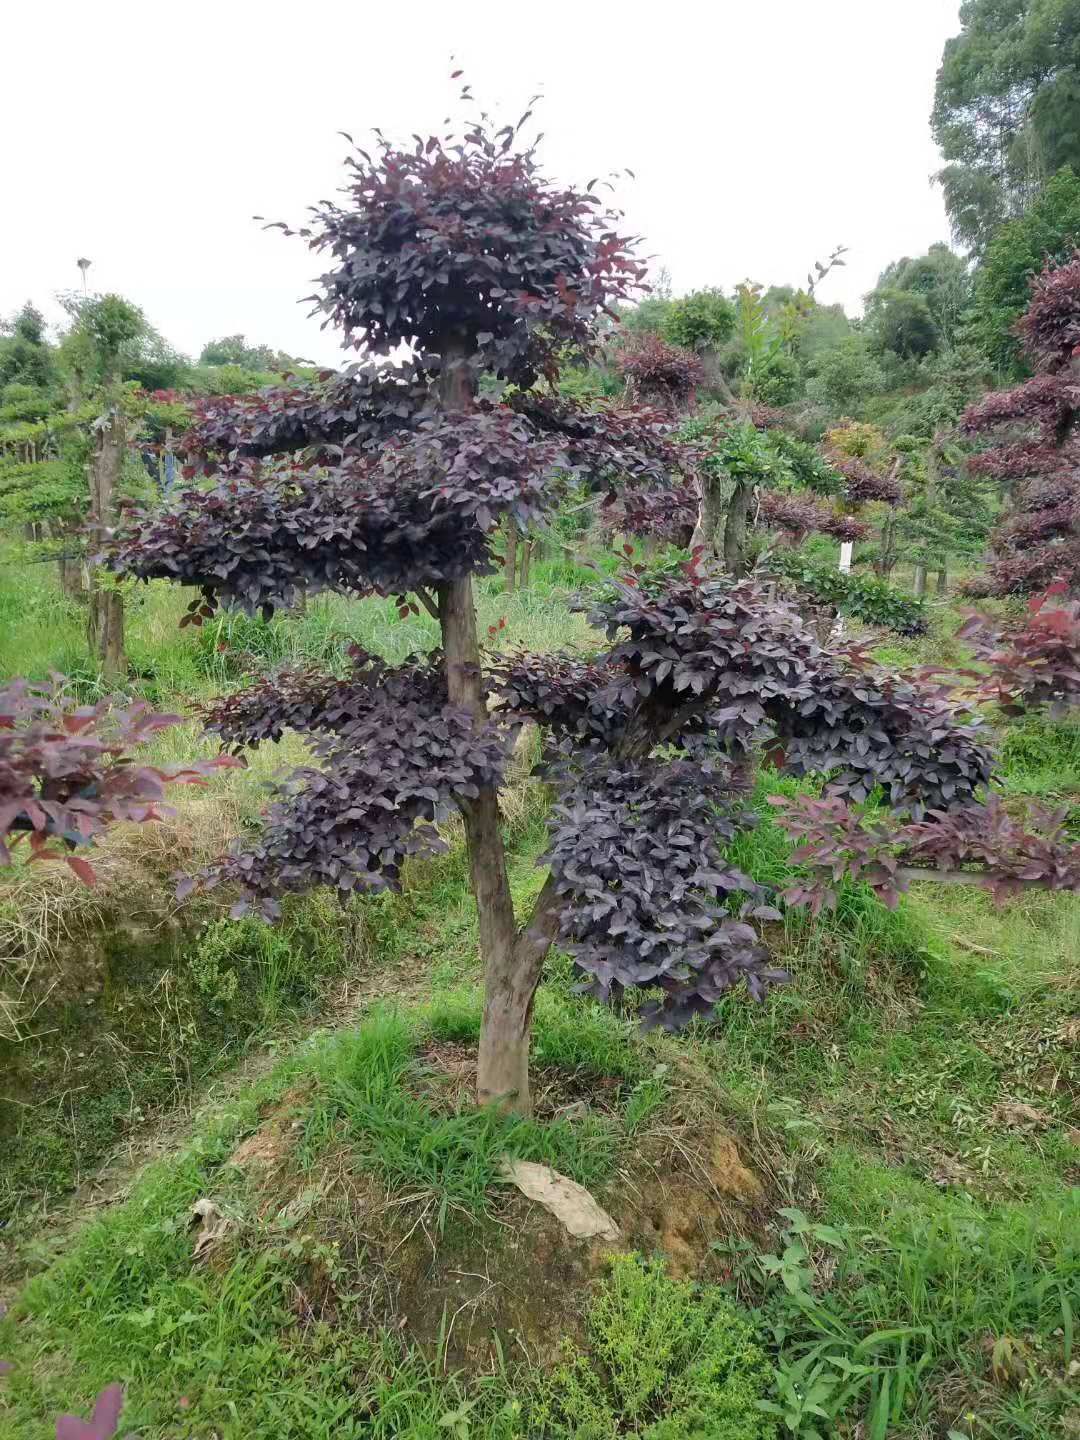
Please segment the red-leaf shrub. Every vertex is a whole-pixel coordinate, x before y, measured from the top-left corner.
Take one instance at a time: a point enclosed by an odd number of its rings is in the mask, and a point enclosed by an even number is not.
[[[903,492],[894,477],[880,474],[859,457],[829,454],[829,464],[841,475],[843,482],[843,493],[848,503],[855,505],[878,501],[893,505],[899,504]]]
[[[1060,584],[1031,599],[1023,623],[1000,630],[982,615],[972,615],[958,634],[971,645],[977,658],[990,667],[990,674],[981,685],[981,695],[1000,704],[1007,713],[1018,714],[1031,709],[1046,707],[1059,716],[1080,705],[1080,601],[1062,598],[1067,587]]]
[[[770,528],[783,530],[798,540],[811,532],[829,535],[841,541],[855,541],[863,539],[869,534],[869,526],[853,517],[845,515],[807,493],[764,491],[759,500],[759,518]]]
[[[689,351],[668,344],[654,334],[646,334],[628,341],[616,354],[616,366],[627,380],[632,394],[636,400],[674,410],[684,408],[691,402],[704,374],[701,360]]]
[[[628,487],[604,504],[602,512],[605,522],[620,533],[663,540],[684,547],[689,545],[697,518],[700,499],[697,489],[691,483],[658,488]]]
[[[969,435],[999,434],[1002,442],[972,459],[972,470],[1011,484],[1011,514],[991,537],[996,553],[985,575],[975,577],[964,587],[969,594],[988,595],[1031,594],[1060,579],[1073,588],[1080,586],[1080,455],[1075,434],[1080,410],[1080,328],[1080,255],[1066,264],[1048,268],[1033,280],[1031,304],[1018,326],[1030,362],[1040,373],[1017,387],[985,396],[964,413],[961,426]]]
[[[59,676],[46,685],[17,680],[0,689],[0,864],[11,864],[13,847],[27,837],[31,860],[63,859],[85,883],[94,883],[94,871],[85,858],[70,852],[88,845],[115,821],[154,821],[173,812],[162,801],[167,783],[199,783],[216,768],[237,762],[224,758],[176,769],[133,765],[131,751],[164,729],[182,722],[180,716],[155,713],[144,701],[121,706],[105,700],[93,706],[74,706]]]
[[[1080,351],[1080,250],[1069,261],[1046,269],[1032,280],[1030,305],[1016,326],[1026,353],[1035,368],[1048,373],[1055,373],[1068,369]]]
[[[932,811],[921,820],[899,823],[891,815],[853,810],[839,796],[774,798],[783,828],[799,842],[790,858],[810,871],[807,880],[789,887],[782,897],[787,904],[808,905],[813,913],[836,904],[838,884],[845,879],[865,882],[891,908],[914,879],[936,877],[984,885],[998,902],[1026,888],[1080,891],[1080,845],[1069,840],[1066,831],[1067,810],[1051,811],[1034,805],[1024,816],[1015,815],[993,793],[981,804]]]

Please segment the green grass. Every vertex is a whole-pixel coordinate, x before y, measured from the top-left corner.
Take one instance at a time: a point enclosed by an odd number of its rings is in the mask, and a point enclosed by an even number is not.
[[[157,1168],[32,1281],[0,1341],[18,1367],[0,1395],[2,1440],[37,1440],[51,1433],[49,1417],[119,1376],[130,1385],[125,1425],[145,1437],[354,1436],[640,1436],[669,1440],[700,1433],[694,1406],[725,1416],[721,1437],[836,1435],[844,1440],[1030,1440],[1076,1429],[1077,1308],[1080,1303],[1080,896],[1028,894],[996,909],[984,893],[921,884],[889,912],[863,886],[843,886],[836,911],[815,921],[793,914],[770,933],[794,978],[759,1007],[735,993],[720,1005],[715,1027],[643,1040],[626,1018],[578,997],[566,957],[553,956],[536,1008],[534,1070],[574,1093],[607,1098],[574,1120],[519,1121],[477,1111],[438,1063],[438,1047],[474,1046],[480,1025],[476,919],[460,844],[433,864],[411,869],[405,894],[364,901],[364,932],[373,955],[424,990],[423,1012],[386,1006],[291,1058],[185,1153]],[[772,1221],[754,1239],[732,1237],[728,1296],[671,1279],[658,1266],[619,1261],[604,1287],[584,1297],[586,1342],[545,1378],[504,1365],[494,1376],[454,1378],[372,1325],[357,1296],[355,1266],[312,1228],[278,1234],[256,1224],[253,1198],[222,1164],[269,1097],[308,1086],[297,1116],[309,1177],[336,1155],[445,1225],[498,1208],[500,1155],[543,1160],[591,1187],[601,1187],[705,1071],[717,1085],[749,1159],[771,1178]],[[185,598],[157,585],[132,598],[128,636],[139,689],[164,703],[193,701],[281,659],[338,665],[353,642],[397,660],[436,641],[427,615],[401,620],[389,601],[313,600],[305,615],[255,622],[227,615],[199,634],[175,629]],[[304,999],[303,947],[248,922],[217,922],[189,958],[190,977],[212,1014],[244,999],[267,1024],[287,1019]],[[37,573],[0,583],[5,669],[36,674],[63,667],[94,695],[78,618]],[[593,647],[597,638],[566,607],[566,593],[597,578],[566,557],[535,566],[533,590],[507,597],[494,577],[478,587],[483,627],[506,620],[498,645]],[[1003,732],[1002,790],[1070,805],[1080,788],[1080,728],[1029,721]],[[522,911],[541,885],[545,794],[535,785],[514,792],[508,813],[512,890]],[[781,887],[790,879],[789,846],[764,798],[792,785],[769,775],[757,795],[760,823],[736,842],[731,859],[763,883]],[[192,1269],[186,1212],[206,1192],[244,1218],[244,1238],[220,1265]],[[878,651],[885,663],[955,662],[954,614],[936,610],[931,636]],[[325,1271],[339,1292],[336,1315],[297,1325],[295,1294]],[[281,752],[267,752],[252,772],[215,781],[243,819]],[[178,761],[198,744],[188,725],[158,739],[154,758]],[[750,1392],[779,1411],[744,1405]]]
[[[312,597],[302,614],[281,614],[268,621],[225,609],[200,629],[178,627],[193,592],[156,580],[126,586],[126,646],[132,672],[131,689],[160,703],[174,703],[175,696],[202,697],[239,683],[246,675],[281,663],[312,663],[334,668],[348,666],[348,647],[358,644],[396,664],[412,653],[429,651],[438,644],[438,624],[424,611],[401,619],[396,601],[374,597],[357,601],[334,595]],[[20,675],[40,679],[55,671],[70,676],[86,700],[104,693],[101,681],[87,654],[84,612],[63,599],[49,565],[28,565],[0,571],[0,630],[5,637],[0,676]],[[536,562],[528,589],[508,595],[499,575],[476,581],[477,609],[481,638],[503,650],[522,645],[534,650],[565,648],[596,650],[599,641],[582,616],[568,613],[567,598],[574,592],[597,586],[602,575],[565,557]]]
[[[546,1124],[439,1095],[439,1077],[416,1059],[421,1034],[402,1014],[380,1009],[358,1030],[340,1034],[319,1053],[314,1070],[322,1092],[305,1117],[303,1163],[312,1166],[329,1141],[346,1140],[362,1168],[377,1171],[394,1190],[429,1193],[436,1199],[439,1230],[451,1209],[478,1214],[487,1208],[502,1156],[547,1164],[589,1188],[600,1186],[613,1173],[619,1133],[612,1119],[588,1113],[578,1121],[556,1119]]]

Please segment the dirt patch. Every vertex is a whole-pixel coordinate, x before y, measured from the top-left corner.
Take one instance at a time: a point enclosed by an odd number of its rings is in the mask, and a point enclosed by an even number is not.
[[[299,1124],[296,1118],[304,1100],[310,1093],[310,1085],[292,1088],[261,1117],[259,1127],[239,1144],[228,1158],[226,1164],[243,1170],[268,1172],[276,1170],[285,1162],[296,1143]]]
[[[676,1278],[719,1279],[724,1260],[712,1246],[736,1235],[761,1235],[769,1213],[766,1186],[744,1161],[734,1140],[723,1131],[702,1134],[695,1149],[655,1139],[635,1152],[612,1185],[596,1190],[596,1198],[620,1227],[618,1242],[574,1239],[546,1210],[506,1187],[495,1194],[492,1213],[484,1217],[450,1213],[441,1230],[431,1197],[388,1195],[373,1177],[356,1173],[344,1148],[322,1173],[334,1219],[324,1214],[321,1229],[334,1235],[373,1323],[393,1329],[448,1368],[484,1374],[512,1355],[542,1364],[554,1362],[566,1338],[583,1341],[583,1318],[590,1285],[602,1273],[606,1258],[615,1251],[662,1256]]]

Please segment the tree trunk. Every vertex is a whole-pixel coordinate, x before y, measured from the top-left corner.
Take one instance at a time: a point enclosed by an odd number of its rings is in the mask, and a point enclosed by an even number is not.
[[[753,486],[742,482],[737,482],[728,506],[724,532],[724,561],[727,569],[733,577],[739,578],[746,573],[746,540],[749,509]]]
[[[93,543],[100,543],[111,522],[114,496],[119,479],[125,444],[124,420],[114,409],[99,431],[95,451],[90,464],[90,504],[89,521]],[[91,656],[97,660],[106,679],[115,680],[124,677],[127,667],[124,649],[124,604],[122,594],[114,588],[102,589],[96,577],[92,577],[87,632]]]
[[[700,477],[701,493],[697,519],[691,540],[691,549],[703,548],[708,552],[715,552],[717,534],[723,513],[722,496],[722,482],[719,478],[707,473]]]
[[[506,532],[504,570],[505,588],[508,593],[513,593],[516,587],[518,546],[518,527],[513,519],[507,518],[505,525]]]
[[[948,593],[948,578],[946,565],[942,564],[938,570],[936,580],[936,593],[940,596],[946,596]]]
[[[521,552],[518,584],[520,589],[526,589],[529,583],[531,563],[533,556],[535,543],[533,539],[526,538],[521,547]]]
[[[528,926],[518,934],[507,873],[496,787],[487,785],[474,800],[462,801],[472,889],[477,904],[485,998],[478,1057],[477,1100],[524,1114],[532,1112],[528,1067],[534,996],[557,921],[553,882],[546,883]],[[471,580],[467,578],[438,586],[439,614],[450,704],[469,710],[477,730],[488,723]],[[448,346],[443,353],[443,370],[439,384],[440,404],[449,413],[470,408],[474,386],[460,346]]]
[[[58,573],[61,590],[65,598],[73,604],[84,605],[87,600],[87,590],[85,580],[84,563],[82,557],[62,554],[58,560]],[[62,525],[54,537],[62,548],[76,548],[79,542],[78,532],[72,527]]]
[[[922,598],[926,595],[927,572],[927,565],[921,564],[915,564],[913,580],[913,592],[916,598]]]
[[[473,800],[462,803],[472,887],[477,906],[484,973],[485,1002],[479,1049],[477,1089],[480,1103],[494,1102],[524,1114],[532,1107],[527,1074],[533,998],[547,948],[533,967],[522,967],[516,954],[518,937],[506,866],[496,788],[488,786]],[[477,729],[489,722],[483,689],[471,579],[467,578],[439,587],[439,605],[449,702],[471,711]]]

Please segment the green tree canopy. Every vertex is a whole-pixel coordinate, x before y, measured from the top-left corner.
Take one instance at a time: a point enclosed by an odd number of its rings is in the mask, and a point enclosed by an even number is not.
[[[56,382],[56,369],[52,350],[45,337],[45,321],[40,311],[28,301],[14,316],[0,324],[0,391],[12,383],[46,390]]]
[[[1001,225],[975,275],[972,334],[994,364],[1004,372],[1019,372],[1022,368],[1019,343],[1012,329],[1029,304],[1031,279],[1040,273],[1048,262],[1061,262],[1068,258],[1080,242],[1080,177],[1068,166],[1055,175],[1024,214]]]
[[[1080,165],[1080,9],[1075,0],[965,0],[960,9],[962,32],[946,42],[938,75],[931,121],[934,136],[947,163],[938,174],[956,239],[982,254],[1000,223],[1023,212],[1050,176],[1064,165]]]
[[[871,396],[882,393],[886,387],[886,376],[863,334],[852,334],[834,346],[819,352],[809,366],[810,374],[806,389],[808,400],[836,416],[853,413]]]
[[[905,256],[886,267],[873,290],[865,297],[867,322],[881,347],[906,357],[919,357],[943,345],[954,344],[970,302],[971,284],[967,260],[943,243],[935,243],[924,255],[913,257]]]
[[[198,364],[212,366],[234,366],[250,371],[275,372],[309,363],[263,344],[251,344],[242,333],[209,341],[203,348]]]
[[[734,304],[718,288],[706,288],[691,293],[670,303],[661,321],[660,334],[667,343],[696,351],[715,350],[732,336],[736,322],[736,310]]]

